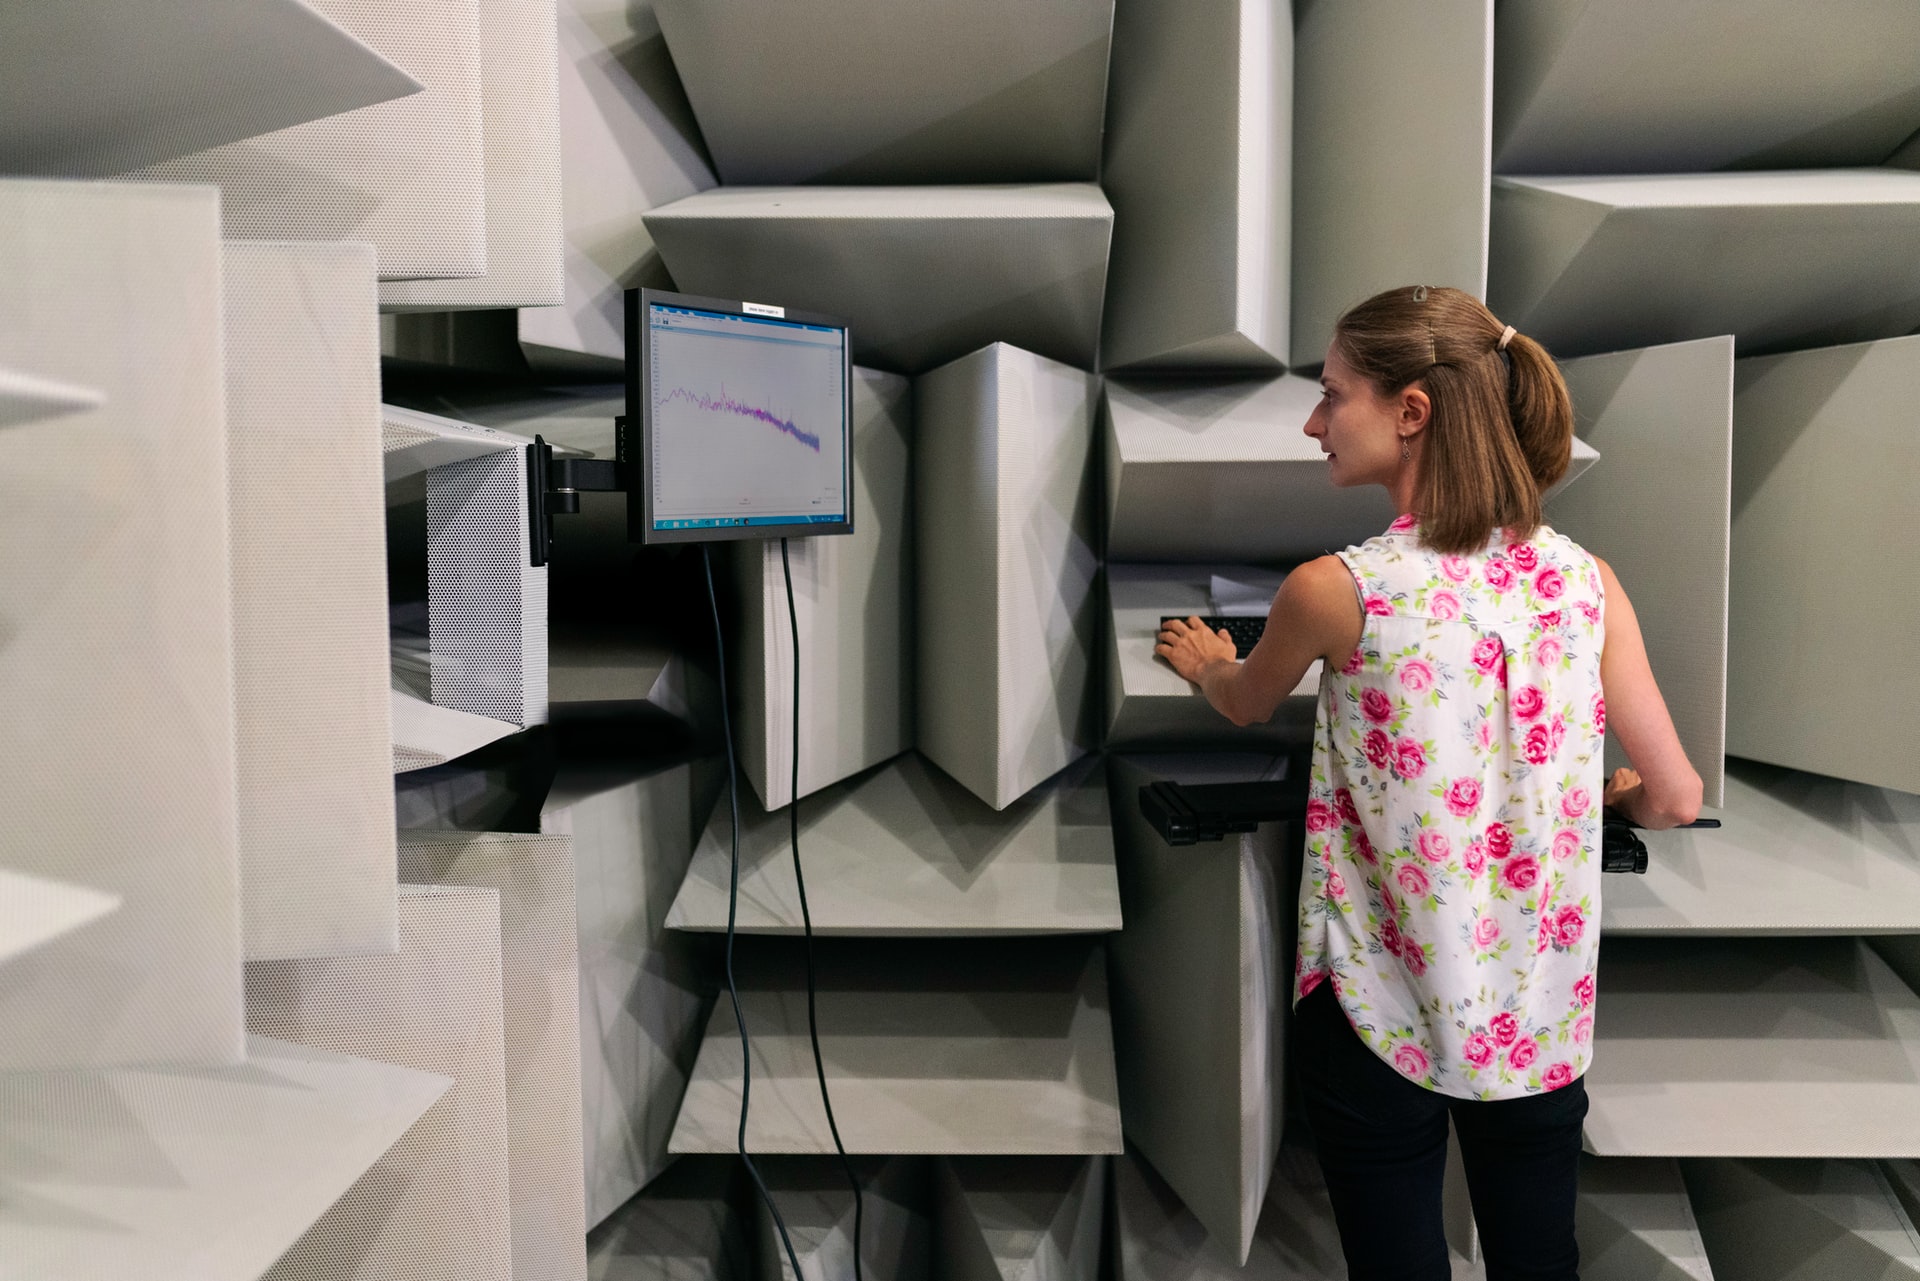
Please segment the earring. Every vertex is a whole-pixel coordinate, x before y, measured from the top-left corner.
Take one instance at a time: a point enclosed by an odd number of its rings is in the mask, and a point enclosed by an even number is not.
[[[1410,443],[1403,439],[1403,444],[1401,456],[1401,460],[1403,463],[1411,460],[1411,454]]]

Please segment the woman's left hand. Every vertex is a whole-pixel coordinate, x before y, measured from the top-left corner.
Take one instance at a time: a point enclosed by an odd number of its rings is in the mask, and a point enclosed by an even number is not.
[[[1197,683],[1207,667],[1221,659],[1232,663],[1237,657],[1236,647],[1224,629],[1216,633],[1206,628],[1196,615],[1184,621],[1173,619],[1165,623],[1158,634],[1155,654],[1166,659],[1182,677]]]

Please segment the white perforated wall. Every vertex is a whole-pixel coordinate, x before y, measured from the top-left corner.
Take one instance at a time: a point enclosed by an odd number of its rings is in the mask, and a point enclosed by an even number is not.
[[[530,566],[525,452],[513,449],[430,468],[426,481],[428,528],[429,640],[432,657],[432,700],[437,704],[524,726],[543,723],[547,720],[547,568]]]
[[[253,963],[247,973],[248,1024],[256,1034],[450,1076],[456,1084],[264,1275],[276,1281],[511,1281],[508,1142],[502,1018],[500,894],[491,889],[406,886],[399,892],[400,950],[395,956]]]
[[[242,886],[247,955],[252,959],[392,951],[396,939],[383,487],[381,463],[374,254],[366,244],[235,243],[224,247],[227,365]]]
[[[425,86],[422,92],[156,164],[125,176],[145,180],[210,183],[221,187],[224,235],[235,239],[366,240],[377,246],[381,279],[476,277],[487,269],[479,0],[313,0],[313,6]]]
[[[85,884],[123,898],[119,913],[13,960],[0,987],[0,1069],[137,1062],[235,1063],[242,1053],[241,945],[226,430],[220,333],[221,273],[217,193],[204,189],[27,180],[0,184],[0,365],[100,392],[99,407],[0,429],[0,816],[0,863],[16,871]]]

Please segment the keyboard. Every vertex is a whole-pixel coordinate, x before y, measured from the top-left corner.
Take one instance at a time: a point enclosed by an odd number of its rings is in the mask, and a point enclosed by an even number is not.
[[[1200,622],[1213,631],[1226,630],[1236,649],[1236,657],[1243,660],[1247,658],[1264,633],[1267,618],[1255,616],[1209,616],[1201,615]],[[1162,625],[1177,618],[1185,622],[1185,616],[1162,616]]]

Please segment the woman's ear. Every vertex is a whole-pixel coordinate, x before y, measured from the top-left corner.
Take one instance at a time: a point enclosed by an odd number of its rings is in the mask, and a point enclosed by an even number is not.
[[[1403,390],[1400,396],[1399,415],[1399,425],[1405,434],[1410,436],[1424,429],[1431,420],[1431,401],[1426,391],[1416,383]]]

